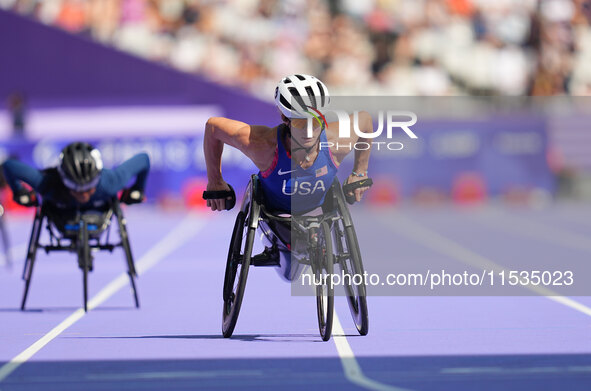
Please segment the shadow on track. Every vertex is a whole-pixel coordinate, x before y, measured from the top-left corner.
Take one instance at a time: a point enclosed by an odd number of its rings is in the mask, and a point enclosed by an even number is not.
[[[73,312],[82,308],[78,306],[65,306],[63,307],[55,307],[33,308],[26,308],[24,311],[17,307],[13,308],[0,308],[0,312],[31,313],[48,313]],[[137,309],[133,306],[100,306],[91,310],[93,311],[132,310]]]
[[[322,342],[317,334],[236,334],[227,340],[250,341],[281,342]],[[89,339],[184,339],[207,340],[222,340],[226,339],[220,334],[193,335],[190,334],[186,335],[157,335],[135,336],[89,336],[85,337],[81,336],[75,337],[68,337],[66,338]],[[359,335],[344,335],[347,337],[359,337]],[[335,335],[339,337],[343,335]]]

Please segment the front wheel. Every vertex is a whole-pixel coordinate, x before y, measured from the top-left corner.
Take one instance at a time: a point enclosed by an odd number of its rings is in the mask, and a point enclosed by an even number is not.
[[[245,289],[251,258],[256,229],[250,226],[248,217],[246,212],[240,211],[236,219],[230,244],[225,273],[223,293],[223,316],[222,333],[225,338],[230,338],[236,325]]]
[[[129,239],[129,236],[127,231],[125,222],[119,210],[117,217],[119,226],[119,230],[121,241],[121,243],[125,257],[128,269],[128,274],[134,300],[135,307],[138,308],[140,307],[139,300],[135,279],[137,276]]]
[[[327,223],[323,222],[318,230],[316,248],[312,250],[313,259],[311,263],[314,276],[314,284],[316,287],[317,311],[319,330],[323,341],[327,341],[331,338],[334,310],[334,288],[332,284],[332,278],[334,262],[330,230]]]
[[[352,318],[360,335],[367,335],[369,327],[367,302],[365,280],[360,283],[354,283],[358,279],[353,276],[363,276],[365,272],[362,261],[355,231],[353,226],[344,227],[341,220],[335,226],[334,236],[336,243],[339,256],[339,262],[343,275],[348,275],[352,277],[348,279],[349,284],[344,284],[345,291],[347,298]]]
[[[88,275],[90,268],[90,264],[91,260],[88,231],[87,227],[86,222],[82,222],[80,229],[80,232],[78,238],[78,262],[83,274],[83,297],[84,311],[87,312],[88,310]]]

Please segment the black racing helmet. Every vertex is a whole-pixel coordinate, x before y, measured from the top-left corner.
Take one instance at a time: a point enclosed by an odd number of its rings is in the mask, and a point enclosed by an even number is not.
[[[103,168],[103,164],[100,151],[87,143],[81,142],[75,142],[66,146],[62,151],[59,158],[60,160],[58,167],[58,171],[65,186],[71,190],[80,192],[89,190],[97,186],[100,179],[100,175]]]

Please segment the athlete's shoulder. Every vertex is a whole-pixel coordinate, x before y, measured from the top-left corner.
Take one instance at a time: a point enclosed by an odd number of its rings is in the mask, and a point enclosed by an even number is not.
[[[102,187],[106,185],[110,185],[112,182],[116,181],[118,172],[117,167],[113,168],[106,168],[102,169],[98,185],[97,187]]]
[[[277,145],[277,131],[278,127],[270,127],[259,125],[250,125],[251,130],[249,139],[251,146],[257,149],[261,148],[266,149]]]
[[[266,171],[273,163],[277,147],[277,127],[270,128],[272,127],[254,125],[250,126],[252,130],[249,137],[248,146],[244,152],[261,171]]]
[[[60,175],[58,171],[57,167],[51,167],[40,170],[40,172],[43,177],[43,181],[46,182],[50,183],[51,185],[62,184],[61,176]]]

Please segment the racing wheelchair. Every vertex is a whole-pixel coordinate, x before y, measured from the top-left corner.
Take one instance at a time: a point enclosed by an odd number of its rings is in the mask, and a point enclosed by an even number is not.
[[[25,282],[25,286],[21,304],[21,311],[25,308],[38,248],[44,249],[46,253],[57,251],[76,253],[78,260],[78,265],[82,272],[83,280],[83,301],[85,313],[88,309],[88,275],[93,269],[93,251],[104,250],[111,252],[118,247],[122,248],[125,256],[135,307],[139,309],[139,302],[135,279],[137,275],[129,241],[126,222],[120,205],[121,201],[116,197],[115,197],[99,207],[86,210],[65,210],[47,201],[40,203],[36,202],[36,209],[22,277]],[[113,217],[117,220],[120,240],[116,242],[111,241],[110,234]],[[40,237],[44,222],[49,236],[49,243],[45,244],[40,243]]]
[[[223,288],[223,317],[222,332],[224,337],[230,338],[237,322],[250,266],[280,266],[279,257],[280,252],[291,254],[292,261],[297,257],[296,269],[307,266],[311,267],[316,293],[318,325],[322,341],[327,341],[331,338],[334,307],[334,290],[330,277],[334,271],[334,266],[338,264],[344,275],[364,275],[364,270],[361,255],[351,216],[345,202],[354,203],[350,198],[346,196],[336,177],[326,195],[321,215],[288,215],[277,213],[266,208],[257,175],[252,175],[244,196],[240,210],[236,218],[228,253]],[[368,313],[366,295],[366,288],[364,284],[355,285],[349,279],[349,284],[344,286],[351,314],[358,332],[362,335],[368,334]],[[260,229],[270,246],[266,246],[260,254],[253,254],[253,245],[257,229]],[[362,186],[371,186],[371,178],[344,186],[346,193]],[[291,274],[294,279],[299,276],[292,263]],[[209,198],[219,198],[220,194],[208,194]],[[229,204],[227,199],[225,208],[230,209]]]

